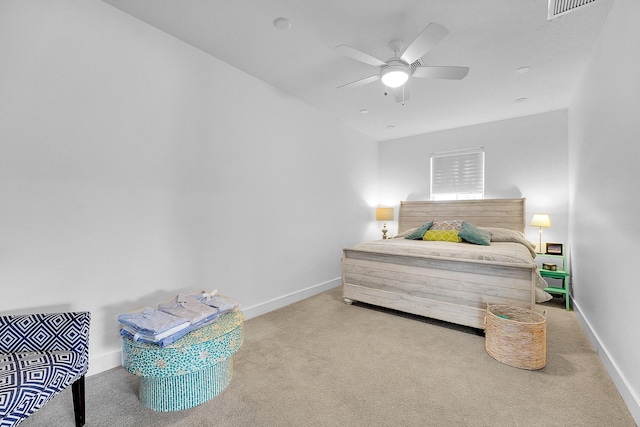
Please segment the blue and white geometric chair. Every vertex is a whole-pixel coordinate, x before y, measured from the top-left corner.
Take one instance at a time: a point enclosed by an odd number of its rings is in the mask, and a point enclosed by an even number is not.
[[[90,312],[69,312],[61,313],[0,316],[0,427],[15,426],[32,414],[65,388],[72,384],[72,389],[76,427],[85,425],[84,377],[88,369],[88,346],[90,319]]]

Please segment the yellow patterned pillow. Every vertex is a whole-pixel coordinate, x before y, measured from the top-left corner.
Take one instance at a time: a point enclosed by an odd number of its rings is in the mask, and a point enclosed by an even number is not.
[[[462,238],[458,237],[458,230],[435,230],[429,229],[431,230],[427,230],[423,236],[423,241],[439,241],[458,242],[458,243],[462,242]]]

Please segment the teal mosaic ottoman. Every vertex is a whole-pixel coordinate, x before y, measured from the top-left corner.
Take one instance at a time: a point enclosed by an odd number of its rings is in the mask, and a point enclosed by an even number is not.
[[[243,327],[244,319],[241,311],[235,310],[220,316],[213,324],[193,331],[166,347],[135,341],[127,337],[123,337],[122,364],[127,371],[140,377],[139,398],[142,404],[156,411],[175,411],[187,409],[206,402],[222,392],[231,381],[233,373],[233,356],[241,346],[243,339]]]

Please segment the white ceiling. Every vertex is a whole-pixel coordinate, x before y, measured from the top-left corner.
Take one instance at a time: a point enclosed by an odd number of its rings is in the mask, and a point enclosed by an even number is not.
[[[547,20],[547,0],[186,0],[104,0],[105,2],[242,70],[341,120],[350,126],[378,141],[567,108],[603,24],[614,0],[599,0],[552,20]],[[411,97],[404,105],[395,102],[391,96],[384,96],[384,87],[380,81],[351,89],[336,89],[341,85],[375,74],[378,69],[337,54],[333,48],[340,44],[347,44],[385,61],[394,55],[387,45],[393,40],[403,40],[406,46],[432,21],[449,29],[449,34],[422,58],[423,65],[454,65],[471,67],[464,81],[412,78],[408,83]],[[272,22],[278,17],[286,17],[292,24],[288,30],[277,29]],[[519,75],[515,70],[524,66],[531,67],[529,72]]]

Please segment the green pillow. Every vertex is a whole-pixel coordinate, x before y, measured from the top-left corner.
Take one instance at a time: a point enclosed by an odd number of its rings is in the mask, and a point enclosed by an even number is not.
[[[470,243],[487,246],[490,245],[492,234],[485,230],[480,229],[471,224],[466,221],[463,221],[462,226],[458,234],[461,238]]]
[[[458,231],[454,230],[427,230],[423,236],[423,240],[428,241],[444,241],[460,243],[462,240],[459,236]]]
[[[422,240],[424,235],[426,231],[430,229],[433,224],[433,221],[430,221],[415,229],[415,230],[405,237],[405,239],[414,240]]]

